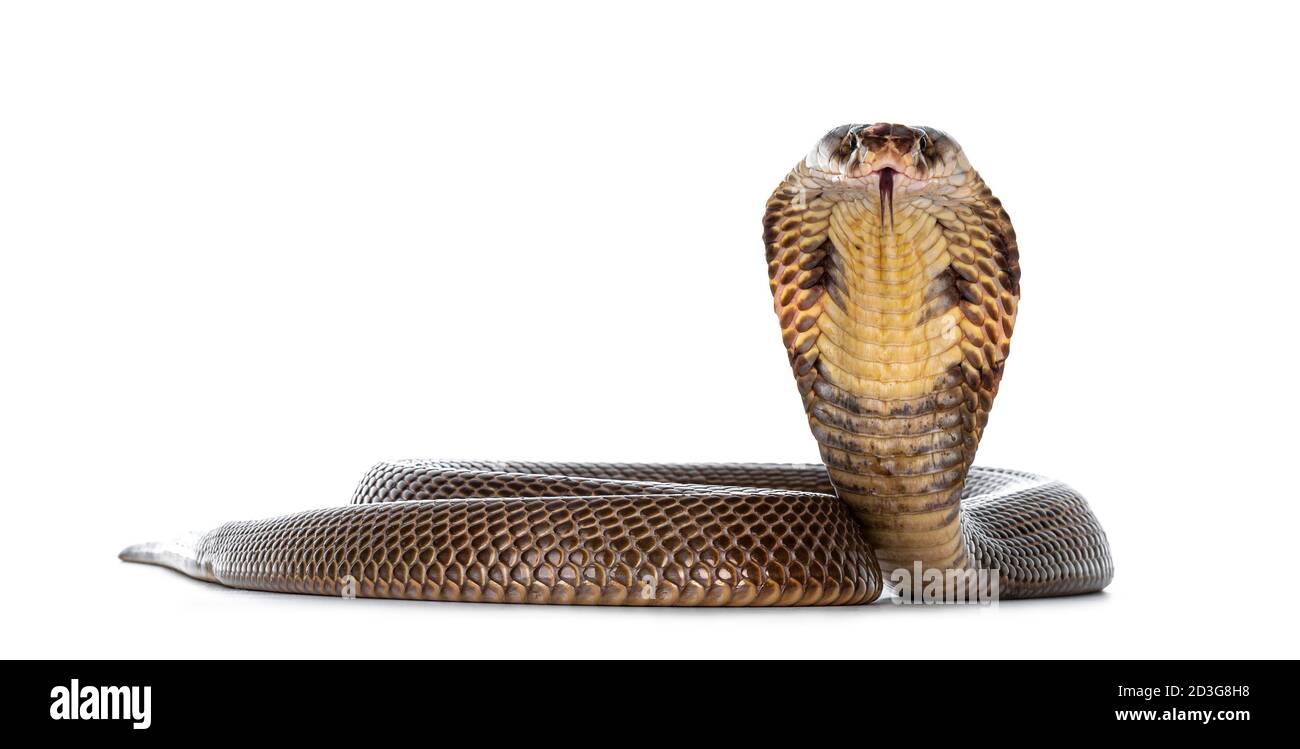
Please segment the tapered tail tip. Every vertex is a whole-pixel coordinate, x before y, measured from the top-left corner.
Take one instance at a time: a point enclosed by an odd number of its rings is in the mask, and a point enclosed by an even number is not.
[[[169,568],[194,578],[212,582],[218,582],[212,572],[199,562],[197,550],[202,539],[200,534],[192,534],[185,538],[167,542],[151,542],[131,545],[123,549],[118,555],[119,560],[135,563],[150,564]]]
[[[128,546],[120,551],[118,555],[119,560],[138,563],[154,563],[160,543],[152,542],[150,543],[135,544]]]

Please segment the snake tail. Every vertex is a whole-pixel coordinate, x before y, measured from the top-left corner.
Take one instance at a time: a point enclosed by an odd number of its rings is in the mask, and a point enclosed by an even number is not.
[[[582,465],[532,466],[553,475],[502,471],[497,464],[380,463],[355,491],[354,504],[253,521],[229,523],[186,542],[134,545],[121,553],[124,560],[164,566],[198,579],[243,589],[334,596],[477,602],[662,606],[766,606],[859,604],[873,601],[882,591],[879,569],[855,519],[841,502],[827,493],[770,487],[800,473],[822,474],[821,466],[701,465]],[[733,477],[768,484],[761,487],[671,483],[629,480],[676,473],[679,478],[726,480]]]
[[[119,553],[118,558],[123,561],[155,565],[171,569],[196,579],[208,582],[219,582],[209,567],[206,570],[200,561],[203,537],[196,534],[193,538],[176,540],[167,542],[150,542],[128,546]]]

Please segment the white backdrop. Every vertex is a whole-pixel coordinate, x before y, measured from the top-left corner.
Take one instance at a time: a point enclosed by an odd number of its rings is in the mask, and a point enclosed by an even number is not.
[[[3,488],[3,656],[862,656],[1296,656],[1297,400],[1294,307],[1297,273],[1294,13],[1281,4],[1021,4],[995,11],[965,3],[654,3],[631,11],[610,3],[7,3],[0,12],[0,484]],[[1059,476],[1088,494],[1111,539],[1118,576],[1104,595],[976,609],[910,610],[886,604],[848,610],[636,611],[336,600],[231,591],[114,558],[121,546],[240,520],[347,502],[357,478],[379,458],[428,457],[676,461],[817,461],[770,307],[759,219],[768,193],[825,130],[847,121],[928,124],[952,133],[1010,211],[1021,241],[1024,294],[1012,356],[978,462]]]

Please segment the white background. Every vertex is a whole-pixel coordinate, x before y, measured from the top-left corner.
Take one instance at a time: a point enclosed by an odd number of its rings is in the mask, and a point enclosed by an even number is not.
[[[0,653],[7,657],[346,656],[1296,657],[1297,377],[1294,300],[1297,281],[1295,18],[1284,4],[1025,3],[996,10],[971,3],[652,3],[631,11],[607,3],[8,3],[0,13],[0,486],[3,492]],[[1105,595],[1005,604],[995,611],[893,607],[767,611],[643,611],[337,600],[232,591],[114,558],[121,546],[240,520],[347,502],[356,479],[379,458],[427,457],[674,461],[817,461],[770,307],[759,219],[768,194],[825,130],[842,123],[881,120],[936,126],[953,134],[1010,211],[1021,241],[1024,293],[1012,357],[978,463],[1056,475],[1085,492],[1110,536],[1118,575]]]

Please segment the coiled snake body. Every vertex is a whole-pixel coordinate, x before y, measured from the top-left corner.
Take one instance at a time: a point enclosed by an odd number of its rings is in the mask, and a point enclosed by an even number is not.
[[[771,288],[790,362],[824,465],[491,463],[414,461],[378,464],[361,482],[350,505],[227,525],[188,540],[128,547],[120,558],[170,567],[196,578],[248,589],[329,595],[457,601],[650,605],[822,605],[868,603],[915,570],[992,570],[1002,599],[1100,591],[1114,571],[1104,533],[1083,499],[1067,486],[1031,474],[971,466],[1007,357],[1019,295],[1018,249],[1009,218],[952,138],[935,129],[882,123],[836,127],[789,174],[768,201],[764,222]]]

